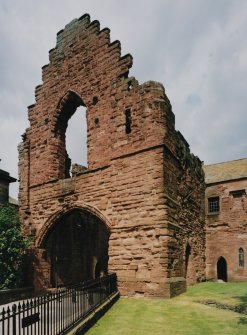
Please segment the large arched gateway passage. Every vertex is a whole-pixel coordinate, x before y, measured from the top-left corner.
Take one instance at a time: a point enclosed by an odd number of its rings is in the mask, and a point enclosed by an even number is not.
[[[105,223],[92,213],[83,210],[75,209],[65,214],[56,221],[49,232],[44,242],[44,247],[46,250],[46,259],[50,266],[50,286],[55,287],[69,285],[97,277],[107,273],[108,261],[108,244],[110,232]]]

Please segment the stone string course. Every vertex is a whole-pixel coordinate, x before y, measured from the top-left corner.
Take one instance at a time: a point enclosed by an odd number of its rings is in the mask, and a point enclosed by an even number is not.
[[[88,14],[79,19],[71,21],[57,36],[57,46],[49,52],[50,63],[42,68],[42,85],[37,86],[35,92],[35,103],[28,108],[29,127],[23,136],[23,142],[19,145],[20,213],[24,233],[33,236],[33,260],[32,265],[33,279],[36,289],[50,286],[51,265],[46,257],[46,240],[52,230],[57,219],[74,208],[88,211],[99,218],[110,230],[108,271],[117,272],[120,293],[124,295],[134,295],[164,297],[170,297],[183,292],[188,284],[204,280],[205,247],[204,200],[204,176],[199,159],[191,154],[187,143],[179,132],[175,131],[175,118],[162,84],[151,81],[140,85],[136,79],[128,76],[132,61],[131,55],[121,56],[121,47],[119,41],[110,42],[109,28],[100,30],[99,21],[90,21]],[[73,178],[69,176],[70,160],[66,151],[65,138],[68,121],[80,104],[87,107],[87,131],[88,169],[74,168]],[[130,113],[130,132],[126,134],[126,110]],[[191,249],[186,261],[185,251],[188,244]]]

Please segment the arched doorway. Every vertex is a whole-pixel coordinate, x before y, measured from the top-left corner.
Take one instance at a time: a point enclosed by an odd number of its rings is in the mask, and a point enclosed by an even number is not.
[[[188,271],[190,266],[189,267],[190,263],[191,248],[189,244],[187,244],[185,252],[185,277],[187,280],[189,276],[187,275],[189,275]]]
[[[104,222],[95,215],[84,210],[74,209],[65,214],[56,221],[49,232],[45,242],[46,258],[50,266],[50,283],[51,287],[56,287],[74,284],[86,280],[95,278],[99,273],[106,274],[108,265],[108,244],[110,232]],[[96,272],[95,269],[95,264],[99,264]]]
[[[188,242],[185,249],[184,258],[184,277],[186,280],[186,284],[189,286],[194,284],[195,280],[195,272],[193,262],[193,252],[190,244]]]
[[[217,262],[217,279],[225,281],[227,281],[227,263],[224,257],[220,256]]]

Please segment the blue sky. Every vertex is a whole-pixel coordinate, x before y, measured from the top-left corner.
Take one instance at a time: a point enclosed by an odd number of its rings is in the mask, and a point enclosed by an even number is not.
[[[73,19],[78,18],[85,13],[89,13],[92,20],[99,20],[102,28],[107,27],[111,28],[111,40],[120,39],[122,47],[122,55],[130,52],[135,60],[130,74],[142,83],[149,80],[154,80],[162,83],[171,102],[176,118],[176,127],[184,136],[190,145],[192,152],[207,164],[247,157],[247,45],[246,41],[247,31],[247,0],[128,0],[122,1],[102,0],[44,0],[40,1],[28,0],[0,0],[0,96],[1,100],[0,117],[0,168],[9,171],[14,177],[18,177],[17,169],[18,159],[17,146],[21,139],[21,135],[28,126],[27,113],[27,106],[34,103],[34,88],[41,83],[41,67],[48,63],[48,51],[55,46],[57,32]],[[76,117],[71,121],[74,137],[70,139],[68,145],[74,148],[85,129],[82,117],[78,111],[79,123]],[[82,148],[75,160],[83,162],[85,156]],[[10,188],[13,196],[17,196],[17,184]]]

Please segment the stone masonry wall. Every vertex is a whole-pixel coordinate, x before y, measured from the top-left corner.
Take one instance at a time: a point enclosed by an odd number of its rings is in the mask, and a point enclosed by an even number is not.
[[[136,79],[127,75],[133,59],[129,54],[121,58],[120,41],[110,43],[109,28],[100,30],[98,21],[90,22],[89,15],[85,15],[78,20],[74,20],[58,33],[56,47],[49,52],[50,63],[43,68],[43,84],[37,87],[35,93],[36,103],[28,108],[28,114],[30,125],[23,136],[23,142],[19,145],[20,213],[24,233],[33,236],[33,278],[36,288],[49,287],[50,265],[46,258],[45,241],[47,236],[54,227],[54,223],[58,217],[74,208],[86,210],[99,218],[110,229],[108,270],[117,273],[120,292],[126,295],[141,295],[167,297],[175,295],[185,290],[185,265],[184,254],[189,238],[192,249],[195,274],[190,283],[204,279],[204,257],[205,233],[202,217],[204,206],[201,161],[190,154],[188,145],[175,130],[175,118],[169,101],[161,84],[151,81],[140,85]],[[88,170],[79,169],[70,177],[70,161],[66,149],[66,130],[68,122],[81,104],[87,106],[87,126]]]
[[[164,168],[165,190],[166,202],[168,206],[167,213],[167,221],[174,224],[175,227],[179,227],[179,229],[175,229],[175,235],[178,242],[173,241],[170,246],[171,250],[171,258],[169,266],[171,277],[185,277],[187,285],[190,285],[205,280],[205,245],[206,241],[205,236],[204,201],[204,194],[205,190],[204,175],[201,169],[201,161],[190,153],[188,144],[179,132],[174,136],[175,142],[174,147],[179,160],[174,158],[169,151],[165,152]],[[189,245],[190,251],[186,262],[186,249]]]
[[[213,214],[207,213],[206,219],[207,227],[207,249],[206,256],[207,264],[206,273],[207,279],[217,279],[217,262],[220,257],[224,257],[227,263],[227,281],[247,281],[246,253],[247,249],[247,198],[246,194],[247,186],[247,179],[242,179],[240,180],[236,180],[223,182],[216,184],[208,185],[206,192],[206,206],[208,197],[212,197],[219,196],[220,210],[219,214]],[[245,252],[244,266],[239,268],[239,249],[242,248]],[[234,197],[230,192],[244,189],[246,193],[238,197]]]

